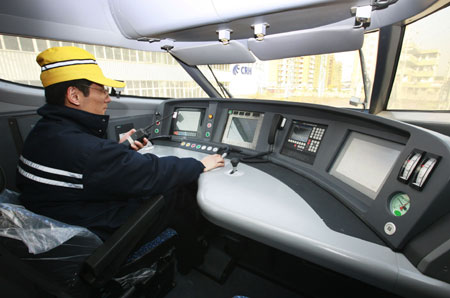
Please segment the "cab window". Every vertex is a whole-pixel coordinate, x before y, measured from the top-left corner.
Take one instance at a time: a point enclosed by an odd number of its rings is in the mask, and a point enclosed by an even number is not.
[[[58,46],[76,46],[85,49],[93,54],[106,76],[126,82],[126,87],[122,94],[144,97],[167,97],[174,98],[209,97],[169,54],[162,52],[149,52],[113,47],[48,40],[29,38],[6,35],[0,35],[0,78],[18,83],[35,86],[42,86],[40,79],[40,68],[36,61],[36,56],[42,51],[48,48]]]
[[[346,52],[321,55],[298,57],[268,61],[259,61],[249,64],[214,65],[211,67],[216,77],[229,91],[234,98],[246,98],[276,100],[311,103],[342,107],[356,107],[350,104],[350,99],[354,98],[354,102],[364,102],[366,95],[364,90],[359,51]],[[378,32],[365,34],[363,49],[365,65],[368,76],[367,80],[369,85],[367,98],[370,98],[371,87],[373,82],[378,44]],[[208,66],[199,66],[202,72],[216,88],[220,90]],[[366,102],[366,106],[370,103]]]
[[[387,109],[392,110],[450,110],[450,40],[449,36],[450,28],[450,8],[448,7],[411,24],[406,26],[402,47],[394,82],[391,92],[388,104]]]

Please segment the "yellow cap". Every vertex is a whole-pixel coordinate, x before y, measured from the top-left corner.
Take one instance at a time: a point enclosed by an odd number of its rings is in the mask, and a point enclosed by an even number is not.
[[[103,75],[101,68],[98,66],[94,56],[86,50],[76,47],[67,46],[65,47],[56,47],[50,48],[42,52],[37,56],[36,61],[41,67],[41,80],[44,87],[58,83],[72,80],[85,79],[101,85],[119,88],[125,87],[125,83],[107,78]]]

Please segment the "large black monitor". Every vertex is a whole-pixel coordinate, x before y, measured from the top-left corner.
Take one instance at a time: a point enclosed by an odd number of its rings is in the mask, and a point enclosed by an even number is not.
[[[251,149],[255,149],[256,147],[262,124],[264,115],[263,113],[246,111],[230,110],[229,109],[227,122],[222,139],[222,143],[228,144]]]
[[[400,144],[390,141],[371,136],[356,132],[351,132],[347,138],[343,146],[333,164],[330,170],[330,174],[366,195],[371,199],[375,199],[381,188],[385,182],[404,146]]]

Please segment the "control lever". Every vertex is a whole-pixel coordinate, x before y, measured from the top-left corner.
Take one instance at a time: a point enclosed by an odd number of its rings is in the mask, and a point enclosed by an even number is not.
[[[227,156],[230,151],[230,147],[228,146],[222,146],[221,148],[220,146],[217,152],[217,154],[220,154],[224,159]]]
[[[231,162],[233,168],[231,172],[229,173],[232,174],[233,174],[238,171],[237,168],[237,166],[240,160],[238,159],[240,158],[233,158],[232,157]]]

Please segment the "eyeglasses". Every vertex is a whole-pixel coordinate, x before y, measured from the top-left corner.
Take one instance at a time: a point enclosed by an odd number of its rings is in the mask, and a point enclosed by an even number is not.
[[[104,95],[109,95],[110,93],[110,88],[106,86],[102,86],[104,87],[100,89],[95,87],[96,86],[80,85],[82,86],[96,90],[100,92],[104,93]]]

